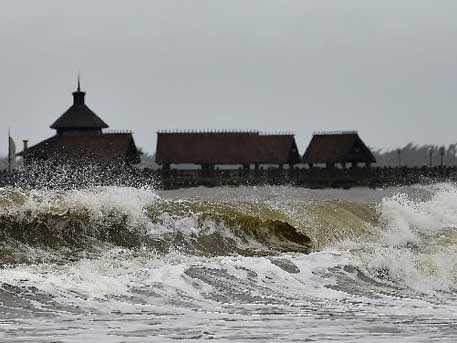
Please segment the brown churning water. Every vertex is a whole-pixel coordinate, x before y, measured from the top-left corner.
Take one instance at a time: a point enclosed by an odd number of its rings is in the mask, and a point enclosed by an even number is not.
[[[457,335],[455,328],[457,266],[457,188],[451,184],[386,189],[314,190],[286,187],[199,188],[158,192],[152,189],[119,187],[93,187],[70,190],[24,190],[17,188],[0,189],[0,336],[8,341],[39,340],[45,336],[57,341],[147,341],[155,339],[162,341],[181,339],[233,341],[297,340],[378,341],[401,339],[416,341],[450,338]]]

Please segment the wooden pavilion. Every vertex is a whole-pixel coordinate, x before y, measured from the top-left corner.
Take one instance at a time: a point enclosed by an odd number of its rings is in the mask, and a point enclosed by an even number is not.
[[[50,127],[56,131],[56,135],[37,144],[30,147],[24,146],[24,150],[17,155],[23,157],[26,164],[32,161],[42,162],[47,161],[58,163],[89,161],[95,163],[116,163],[120,162],[130,164],[139,163],[139,155],[131,132],[122,132],[106,133],[102,131],[109,126],[89,108],[85,103],[85,92],[81,91],[79,79],[77,89],[73,94],[73,103]]]
[[[324,165],[328,168],[332,168],[338,165],[342,168],[345,168],[349,165],[355,167],[362,164],[368,167],[377,161],[370,150],[361,139],[356,131],[341,131],[339,132],[331,132],[315,133],[312,138],[310,143],[303,157],[303,161],[311,167],[318,165]]]
[[[238,131],[212,131],[182,132],[178,131],[172,132],[158,131],[156,154],[156,162],[162,165],[163,169],[169,169],[172,164],[193,164],[200,165],[203,170],[213,170],[216,165],[239,165],[248,170],[252,164],[256,169],[261,165],[277,165],[281,167],[285,165],[292,166],[300,162],[300,157],[293,134],[262,134],[257,131],[242,132]]]

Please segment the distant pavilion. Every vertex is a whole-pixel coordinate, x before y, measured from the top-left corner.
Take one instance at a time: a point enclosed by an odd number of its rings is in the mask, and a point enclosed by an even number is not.
[[[26,141],[24,141],[24,150],[17,155],[24,157],[25,164],[31,161],[43,162],[44,161],[51,161],[56,163],[77,162],[85,161],[99,163],[108,163],[121,162],[129,164],[139,163],[139,158],[138,151],[131,132],[120,132],[106,133],[102,130],[110,127],[85,104],[85,92],[81,91],[79,78],[77,89],[73,94],[73,103],[50,127],[57,131],[55,135],[31,147],[27,147]]]
[[[312,138],[310,143],[303,157],[303,161],[311,167],[318,165],[324,165],[328,168],[332,168],[339,165],[343,169],[349,166],[354,167],[362,165],[369,167],[377,161],[371,151],[362,140],[356,131],[339,131],[335,132],[329,132],[315,133]]]
[[[199,131],[195,132],[177,131],[173,132],[159,131],[157,137],[156,160],[166,171],[171,165],[188,164],[200,165],[202,170],[214,170],[216,165],[240,165],[245,169],[250,169],[252,165],[256,170],[261,165],[276,165],[280,167],[287,165],[292,167],[301,160],[293,134],[262,134],[257,131]]]

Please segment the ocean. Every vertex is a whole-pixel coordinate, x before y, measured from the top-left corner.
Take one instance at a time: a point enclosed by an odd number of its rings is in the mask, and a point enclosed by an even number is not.
[[[317,190],[289,187],[244,187],[196,188],[168,191],[140,188],[116,187],[94,187],[76,190],[0,188],[0,342],[173,342],[177,341],[262,342],[456,342],[457,336],[457,184],[444,183],[382,189]]]

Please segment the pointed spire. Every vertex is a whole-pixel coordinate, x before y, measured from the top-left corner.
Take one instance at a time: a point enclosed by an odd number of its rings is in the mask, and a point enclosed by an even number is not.
[[[79,92],[81,91],[80,84],[80,72],[78,69],[77,82],[78,80],[77,91]]]
[[[84,100],[85,92],[83,92],[81,91],[80,80],[80,73],[78,70],[77,81],[77,89],[74,93],[73,91],[74,103],[74,105],[84,105]]]

